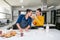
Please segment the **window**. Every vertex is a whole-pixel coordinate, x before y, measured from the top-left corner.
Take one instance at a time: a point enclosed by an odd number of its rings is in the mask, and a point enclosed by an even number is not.
[[[20,13],[25,15],[26,13],[27,12],[22,12]]]
[[[6,18],[6,14],[0,13],[0,19],[5,19]]]

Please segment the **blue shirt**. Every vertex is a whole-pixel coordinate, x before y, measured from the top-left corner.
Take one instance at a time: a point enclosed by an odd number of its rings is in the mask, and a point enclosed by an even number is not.
[[[24,20],[29,21],[26,23],[29,23],[27,24],[31,26],[32,18],[30,17],[29,16],[27,20],[25,17],[25,15],[19,15],[18,19],[16,23],[19,23],[20,24],[22,20]],[[23,25],[24,25],[24,24],[23,23]]]

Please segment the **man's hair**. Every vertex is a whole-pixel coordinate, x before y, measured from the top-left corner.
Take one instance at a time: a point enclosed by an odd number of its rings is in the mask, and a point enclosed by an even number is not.
[[[36,9],[40,12],[41,12],[41,8]]]
[[[26,11],[26,15],[27,13],[33,11],[31,9],[27,9]]]

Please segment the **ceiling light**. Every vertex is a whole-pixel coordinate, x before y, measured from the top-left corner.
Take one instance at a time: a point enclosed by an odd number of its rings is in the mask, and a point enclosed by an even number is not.
[[[55,6],[52,6],[48,7],[48,9],[50,9],[54,7]]]
[[[23,3],[23,0],[20,0],[20,3]]]
[[[24,6],[21,6],[21,8],[24,8]]]

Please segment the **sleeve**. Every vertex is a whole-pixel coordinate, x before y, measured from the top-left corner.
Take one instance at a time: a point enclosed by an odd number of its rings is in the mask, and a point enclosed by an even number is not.
[[[16,23],[20,23],[22,18],[22,15],[19,15],[19,16]]]
[[[29,25],[31,26],[32,20],[32,18],[30,18],[28,24]]]

